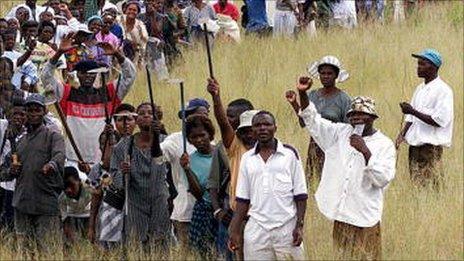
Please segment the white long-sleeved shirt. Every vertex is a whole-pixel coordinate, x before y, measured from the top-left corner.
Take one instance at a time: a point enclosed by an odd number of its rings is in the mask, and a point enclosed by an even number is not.
[[[14,50],[12,51],[5,51],[2,56],[8,58],[13,62],[14,72],[13,78],[11,79],[11,83],[18,89],[22,88],[21,87],[23,76],[25,82],[30,85],[35,84],[39,81],[37,68],[29,59],[23,64],[21,66],[17,66],[17,60],[24,54]]]
[[[418,86],[413,96],[411,104],[413,108],[420,112],[431,116],[432,118],[441,127],[435,127],[426,123],[412,115],[406,115],[405,120],[407,122],[411,122],[412,124],[405,136],[405,138],[408,144],[414,146],[420,146],[426,144],[430,144],[438,146],[443,146],[450,147],[452,141],[453,119],[454,115],[453,108],[453,93],[451,88],[439,77],[438,77],[427,84],[423,83]]]
[[[325,158],[321,180],[315,196],[319,210],[328,218],[360,227],[372,227],[381,220],[383,205],[383,195],[386,188],[395,175],[396,152],[393,142],[378,130],[372,136],[364,136],[363,138],[372,155],[367,164],[363,155],[350,145],[349,137],[353,134],[354,129],[351,125],[343,123],[333,123],[322,118],[317,111],[314,104],[310,103],[308,107],[300,113],[312,137],[325,153]]]
[[[172,175],[174,184],[178,193],[177,197],[174,199],[173,203],[174,207],[171,216],[171,220],[182,222],[190,222],[192,217],[193,209],[196,200],[191,193],[188,192],[189,186],[187,179],[180,164],[180,158],[183,152],[183,141],[182,132],[171,133],[160,145],[165,160],[171,164]],[[190,154],[196,150],[194,146],[187,142],[187,153]]]

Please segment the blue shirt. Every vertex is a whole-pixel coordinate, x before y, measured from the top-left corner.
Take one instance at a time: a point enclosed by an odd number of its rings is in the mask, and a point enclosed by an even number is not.
[[[247,25],[246,30],[252,32],[258,31],[265,28],[269,26],[267,21],[266,6],[265,0],[246,0],[245,2],[247,6],[248,17],[248,21]]]
[[[192,171],[197,177],[203,191],[203,198],[204,200],[209,202],[210,201],[210,197],[207,189],[208,179],[212,163],[212,154],[202,154],[197,151],[196,151],[190,155],[190,167]]]
[[[123,30],[121,26],[117,24],[115,24],[110,28],[110,32],[112,33],[121,40],[121,42],[120,40],[121,44],[124,39],[124,35]]]

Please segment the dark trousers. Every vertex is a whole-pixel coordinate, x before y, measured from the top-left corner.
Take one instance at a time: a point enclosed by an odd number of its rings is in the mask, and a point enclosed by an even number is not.
[[[443,176],[443,168],[442,161],[443,147],[427,144],[420,146],[409,146],[409,166],[410,176],[413,183],[419,186],[427,186],[432,184],[435,189],[439,189],[442,184]]]
[[[348,260],[356,259],[367,260],[381,260],[381,231],[380,222],[372,227],[359,227],[338,221],[334,221],[333,235],[334,245],[341,259]]]
[[[14,227],[14,209],[12,205],[12,202],[14,191],[6,190],[2,189],[3,191],[3,197],[1,203],[2,207],[1,208],[0,224],[0,228],[5,229],[8,231],[13,231]]]

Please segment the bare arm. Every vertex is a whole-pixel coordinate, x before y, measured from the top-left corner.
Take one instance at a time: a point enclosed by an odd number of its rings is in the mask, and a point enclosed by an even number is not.
[[[297,101],[297,97],[296,93],[292,90],[288,90],[285,94],[287,100],[292,107],[293,111],[295,112],[297,116],[299,121],[300,127],[304,128],[305,126],[304,120],[298,115],[300,110],[300,106]]]
[[[412,124],[412,122],[406,122],[401,132],[400,131],[400,135],[404,137],[408,131]]]
[[[200,200],[203,196],[203,191],[195,174],[195,173],[189,168],[184,169],[184,170],[186,174],[189,186],[189,192],[194,196],[196,200]]]
[[[237,250],[240,247],[241,229],[242,224],[248,212],[250,204],[249,202],[240,201],[236,201],[236,209],[229,227],[229,248],[233,251]]]
[[[28,49],[22,56],[17,59],[17,63],[16,66],[19,67],[23,65],[30,57],[32,54],[32,50],[30,49]]]
[[[421,112],[415,109],[411,104],[405,102],[401,102],[400,105],[402,112],[406,115],[408,114],[414,116],[422,121],[427,124],[436,127],[441,127],[432,117],[432,116]]]
[[[431,116],[420,112],[416,110],[414,110],[411,114],[427,124],[436,127],[442,127],[436,122],[435,121]]]
[[[95,193],[92,194],[91,203],[90,215],[89,220],[89,227],[88,236],[89,240],[93,243],[95,240],[95,230],[97,222],[97,219],[99,210],[103,197],[102,189],[98,188]]]
[[[133,85],[135,81],[137,73],[135,65],[129,59],[125,57],[121,51],[113,47],[111,44],[102,42],[97,45],[105,51],[105,55],[111,55],[115,57],[121,66],[121,76],[119,81],[117,84],[118,88],[117,93],[118,98],[122,101],[128,93]]]
[[[214,114],[220,128],[223,143],[225,148],[229,148],[234,140],[235,133],[227,118],[226,112],[225,112],[220,95],[219,88],[219,83],[214,79],[208,79],[208,88],[207,86],[208,91],[211,95],[213,100]]]
[[[303,234],[304,220],[306,208],[306,199],[297,200],[297,198],[295,201],[297,210],[296,217],[297,215],[297,220],[292,234],[293,238],[293,242],[292,242],[294,246],[300,246],[303,240]]]

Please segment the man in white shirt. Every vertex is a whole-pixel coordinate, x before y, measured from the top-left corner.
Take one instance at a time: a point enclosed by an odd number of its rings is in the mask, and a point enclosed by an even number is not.
[[[297,152],[293,147],[283,144],[274,137],[277,128],[274,116],[270,112],[262,111],[253,116],[252,128],[257,137],[258,141],[255,147],[247,152],[242,156],[236,191],[236,208],[230,227],[229,247],[233,252],[240,247],[241,229],[242,221],[246,218],[247,212],[250,217],[245,227],[243,239],[244,260],[283,260],[288,259],[301,260],[305,259],[302,243],[304,218],[306,208],[307,192],[305,177],[303,168]]]
[[[340,123],[333,123],[321,117],[313,103],[310,103],[306,93],[312,84],[311,80],[305,76],[298,86],[301,105],[300,117],[304,120],[307,130],[326,155],[320,183],[315,195],[319,210],[329,219],[334,221],[333,237],[335,246],[344,259],[381,259],[381,248],[380,223],[383,206],[383,193],[395,174],[396,150],[392,141],[378,130],[374,129],[373,124],[378,117],[373,100],[367,97],[355,97],[347,114],[350,124]]]
[[[450,147],[452,141],[453,117],[453,94],[452,90],[438,75],[438,71],[442,63],[441,55],[435,50],[431,49],[427,49],[419,54],[412,54],[418,60],[417,75],[425,81],[417,87],[413,96],[411,104],[404,102],[400,103],[401,110],[405,115],[405,126],[398,136],[396,143],[397,149],[404,140],[409,144],[409,162],[410,176],[413,182],[417,185],[425,186],[432,182],[435,189],[439,188],[443,176],[442,159],[443,147]]]

